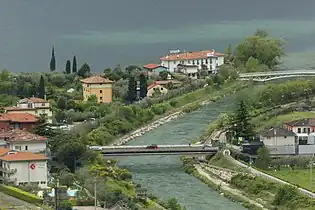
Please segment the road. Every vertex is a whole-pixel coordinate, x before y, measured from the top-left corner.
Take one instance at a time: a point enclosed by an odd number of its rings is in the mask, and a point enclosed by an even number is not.
[[[1,192],[0,193],[0,208],[6,210],[4,209],[9,209],[32,210],[39,209],[41,208],[23,201],[7,195]]]

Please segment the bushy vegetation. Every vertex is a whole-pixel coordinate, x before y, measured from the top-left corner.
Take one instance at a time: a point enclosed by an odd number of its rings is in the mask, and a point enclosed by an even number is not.
[[[0,191],[6,194],[19,199],[22,200],[23,200],[29,203],[36,204],[42,204],[43,202],[43,200],[35,195],[22,190],[11,186],[7,186],[0,184]]]

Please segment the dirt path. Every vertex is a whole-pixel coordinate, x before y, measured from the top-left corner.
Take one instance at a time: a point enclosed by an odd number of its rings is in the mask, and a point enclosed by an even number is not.
[[[242,194],[242,191],[229,187],[229,184],[220,180],[216,179],[212,177],[206,172],[203,170],[201,166],[197,165],[195,165],[195,167],[199,174],[203,176],[215,184],[222,187],[220,188],[227,191],[228,191],[233,194],[240,197],[244,200],[264,210],[269,210],[265,208],[264,207],[264,206],[257,202],[247,197]]]

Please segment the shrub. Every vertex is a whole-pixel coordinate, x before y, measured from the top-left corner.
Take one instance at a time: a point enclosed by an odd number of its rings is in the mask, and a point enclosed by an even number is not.
[[[42,204],[43,202],[43,200],[35,195],[24,191],[20,189],[11,186],[7,186],[0,184],[0,191],[6,194],[19,199],[25,201],[29,203],[36,204]]]

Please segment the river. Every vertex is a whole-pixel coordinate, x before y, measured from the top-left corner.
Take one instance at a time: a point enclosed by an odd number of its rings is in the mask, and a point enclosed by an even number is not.
[[[171,197],[174,197],[189,210],[210,210],[214,209],[219,210],[239,210],[246,209],[239,204],[233,202],[222,196],[194,177],[184,172],[179,156],[140,156],[136,157],[127,157],[119,160],[119,165],[129,169],[133,174],[135,182],[139,183],[155,195],[165,200]],[[151,131],[129,143],[129,145],[171,144],[187,144],[193,139],[201,135],[210,122],[214,120],[223,112],[230,109],[233,103],[232,96],[222,101],[209,104],[196,111],[185,115],[175,120],[165,124]]]

